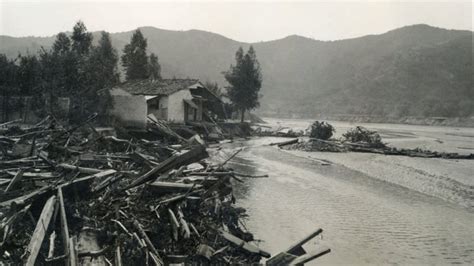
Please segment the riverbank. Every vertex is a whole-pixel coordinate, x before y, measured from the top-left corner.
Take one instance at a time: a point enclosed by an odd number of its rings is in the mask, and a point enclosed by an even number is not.
[[[332,161],[329,165],[313,158],[301,157],[267,145],[284,139],[263,137],[226,144],[231,148],[246,147],[238,156],[229,162],[229,166],[238,171],[243,171],[254,174],[269,174],[269,179],[253,179],[235,186],[235,196],[241,199],[238,204],[248,210],[249,217],[246,222],[246,227],[254,233],[256,238],[265,240],[259,245],[270,252],[278,251],[307,234],[315,227],[321,227],[325,229],[322,239],[316,240],[317,245],[331,246],[332,254],[321,258],[309,265],[349,265],[412,264],[444,265],[453,263],[470,265],[474,263],[473,250],[474,231],[471,225],[474,216],[474,212],[466,207],[376,178],[369,176],[363,172]]]

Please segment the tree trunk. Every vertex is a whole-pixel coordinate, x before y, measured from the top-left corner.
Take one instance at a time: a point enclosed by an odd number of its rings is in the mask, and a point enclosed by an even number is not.
[[[243,107],[241,110],[241,123],[245,122],[244,121],[245,110]]]

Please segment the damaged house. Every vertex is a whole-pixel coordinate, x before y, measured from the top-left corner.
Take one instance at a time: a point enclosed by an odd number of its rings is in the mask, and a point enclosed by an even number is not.
[[[118,120],[131,127],[142,128],[146,127],[147,118],[150,114],[159,120],[164,120],[173,123],[181,123],[211,121],[214,119],[225,118],[225,114],[221,99],[210,91],[197,79],[173,79],[153,80],[149,79],[145,80],[129,81],[113,88],[110,92],[113,100],[113,108],[111,112]]]

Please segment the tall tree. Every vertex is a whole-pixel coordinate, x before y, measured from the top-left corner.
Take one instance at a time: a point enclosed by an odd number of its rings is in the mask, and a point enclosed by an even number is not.
[[[148,74],[150,79],[161,79],[161,67],[159,63],[158,58],[154,53],[151,53],[149,57]]]
[[[85,25],[82,21],[78,21],[73,28],[73,31],[71,36],[72,44],[72,51],[80,55],[88,54],[92,46],[92,40],[93,38],[91,33],[87,32],[87,29]]]
[[[243,50],[240,46],[235,55],[236,62],[235,66],[231,65],[230,69],[223,74],[230,85],[228,88],[228,95],[233,104],[234,107],[241,111],[241,122],[244,122],[244,117],[245,111],[253,109],[259,106],[259,93],[262,83],[262,77],[259,63],[254,49],[251,45],[248,51],[244,56]]]
[[[123,51],[122,60],[122,64],[126,71],[126,79],[128,80],[145,79],[149,77],[148,64],[148,57],[146,52],[147,46],[147,41],[139,29],[137,29],[132,36],[130,43],[125,46]]]
[[[88,93],[89,97],[88,110],[91,111],[96,112],[101,116],[98,118],[107,119],[107,111],[112,105],[112,101],[108,89],[119,83],[119,75],[117,67],[118,57],[117,52],[112,45],[109,33],[105,32],[102,32],[101,37],[98,43],[98,46],[92,49],[89,59],[87,72],[90,76],[90,82],[89,86],[90,90]]]
[[[0,54],[0,88],[2,99],[2,120],[4,121],[9,120],[9,115],[12,108],[10,105],[10,97],[18,93],[17,79],[18,67],[13,60],[8,59],[5,54]]]
[[[30,96],[34,95],[37,92],[41,82],[41,66],[36,56],[32,55],[21,56],[20,54],[19,58],[18,77],[18,81],[19,91],[21,95]]]

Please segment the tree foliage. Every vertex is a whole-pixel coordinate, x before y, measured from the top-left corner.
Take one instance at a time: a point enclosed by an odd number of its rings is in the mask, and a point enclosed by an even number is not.
[[[3,114],[7,116],[11,106],[7,104],[10,96],[31,96],[33,100],[33,107],[38,110],[37,114],[44,115],[51,112],[57,116],[66,115],[57,111],[57,97],[70,97],[70,111],[68,119],[72,122],[82,121],[92,113],[98,113],[105,116],[107,108],[111,106],[111,99],[107,89],[120,82],[117,67],[118,58],[117,52],[112,45],[109,34],[104,32],[96,47],[92,47],[92,34],[88,32],[83,22],[79,21],[74,27],[70,37],[64,33],[59,33],[56,37],[51,50],[42,49],[38,55],[19,55],[16,60],[10,60],[4,55],[0,55],[0,86],[3,98]]]
[[[158,56],[157,56],[153,53],[151,53],[149,57],[148,72],[149,78],[154,79],[161,79],[161,67],[158,61]]]
[[[225,78],[230,85],[227,92],[229,97],[235,108],[241,111],[241,122],[244,122],[244,115],[245,111],[253,109],[259,106],[259,92],[262,85],[262,77],[258,60],[257,60],[255,51],[251,45],[245,56],[242,47],[238,49],[235,56],[236,64],[231,66],[229,70],[224,73]]]
[[[147,46],[147,41],[139,29],[137,29],[132,36],[129,44],[125,45],[123,52],[122,58],[122,65],[125,69],[126,73],[126,79],[129,80],[145,79],[149,77],[148,57],[146,52]]]

